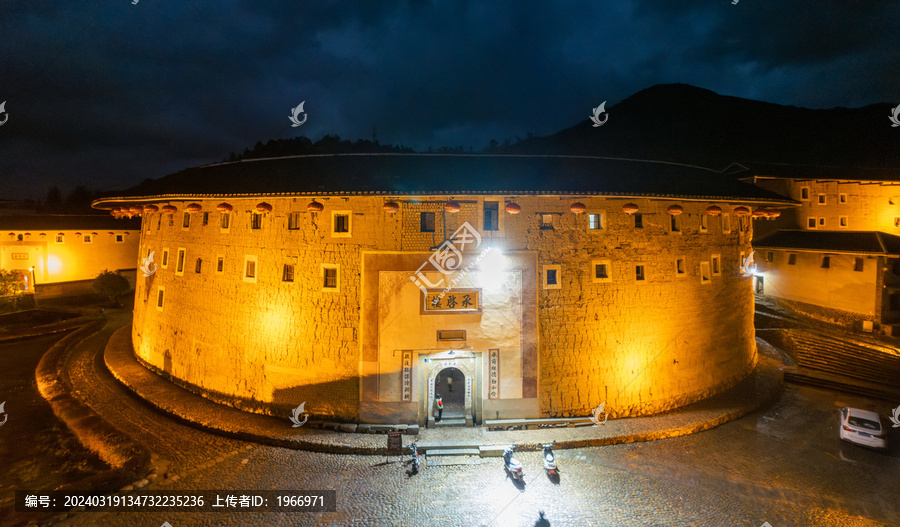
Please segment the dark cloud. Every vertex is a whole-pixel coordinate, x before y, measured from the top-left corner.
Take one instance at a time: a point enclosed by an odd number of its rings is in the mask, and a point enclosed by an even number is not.
[[[608,107],[651,84],[675,82],[693,84],[725,94],[808,107],[856,106],[896,99],[898,86],[900,3],[874,0],[861,3],[834,0],[772,3],[755,0],[597,2],[471,1],[420,0],[387,2],[322,0],[318,2],[172,2],[119,0],[99,3],[3,2],[4,16],[0,24],[0,101],[6,100],[10,119],[0,130],[0,173],[9,180],[0,196],[41,197],[49,183],[117,189],[188,166],[217,161],[260,140],[305,135],[315,140],[325,134],[370,138],[374,127],[380,141],[425,149],[444,145],[483,148],[489,140],[551,134],[587,118],[591,108],[606,100]],[[301,128],[290,128],[289,110],[305,99],[309,120]]]

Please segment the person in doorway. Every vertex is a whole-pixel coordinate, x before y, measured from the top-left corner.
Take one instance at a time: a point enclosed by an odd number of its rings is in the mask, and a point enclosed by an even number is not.
[[[447,383],[449,391],[452,392],[452,384],[453,380],[452,377],[448,377],[447,379]]]
[[[436,409],[438,414],[437,417],[436,422],[440,422],[442,418],[443,406],[442,398],[440,394],[436,394],[435,403]]]

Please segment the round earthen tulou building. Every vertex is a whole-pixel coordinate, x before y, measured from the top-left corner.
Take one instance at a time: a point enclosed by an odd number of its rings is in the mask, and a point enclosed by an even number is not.
[[[752,220],[797,202],[706,169],[666,163],[589,157],[392,154],[350,154],[261,159],[191,168],[93,203],[118,215],[142,215],[139,261],[153,254],[156,271],[137,280],[132,337],[135,354],[146,365],[191,390],[249,410],[285,416],[302,402],[311,416],[366,423],[429,423],[436,393],[443,397],[445,417],[478,425],[485,419],[585,416],[603,402],[610,417],[647,415],[705,398],[739,383],[756,365],[751,279],[740,274],[741,261],[750,251]]]

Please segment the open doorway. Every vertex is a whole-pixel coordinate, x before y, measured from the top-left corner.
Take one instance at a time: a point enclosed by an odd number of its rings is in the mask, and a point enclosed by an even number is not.
[[[437,375],[435,379],[435,394],[440,394],[444,406],[443,419],[465,419],[465,378],[462,371],[454,367],[449,367],[441,370]]]

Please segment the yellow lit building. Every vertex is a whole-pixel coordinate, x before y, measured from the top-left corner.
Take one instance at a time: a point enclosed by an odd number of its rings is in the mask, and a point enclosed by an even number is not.
[[[740,261],[750,250],[753,209],[794,206],[794,201],[700,168],[665,163],[583,157],[392,154],[308,156],[227,163],[189,169],[94,202],[95,209],[143,211],[140,256],[155,254],[158,272],[138,279],[132,339],[136,355],[149,366],[193,391],[255,411],[282,415],[303,402],[309,414],[368,423],[428,423],[437,393],[444,397],[445,415],[478,425],[483,419],[587,415],[602,402],[613,417],[659,412],[718,393],[742,380],[756,364],[751,281],[739,272]]]

